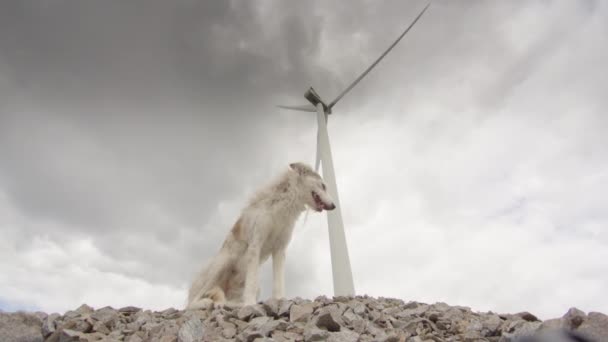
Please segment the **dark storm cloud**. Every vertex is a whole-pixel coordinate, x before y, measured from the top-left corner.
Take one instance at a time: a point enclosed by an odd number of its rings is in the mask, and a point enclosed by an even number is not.
[[[264,9],[251,2],[199,1],[49,1],[2,2],[0,13],[0,159],[0,189],[7,194],[16,208],[35,221],[57,223],[43,234],[59,239],[67,233],[86,237],[95,236],[96,245],[117,259],[149,260],[151,268],[167,257],[163,246],[179,246],[187,251],[170,260],[177,266],[190,256],[212,253],[224,229],[211,219],[220,202],[241,196],[246,184],[268,178],[273,162],[267,158],[283,145],[277,144],[281,123],[274,101],[280,94],[301,97],[319,50],[320,18],[306,17],[307,6],[294,4]],[[123,270],[127,274],[157,280],[167,276],[143,267]],[[34,226],[31,231],[21,231],[25,238],[39,233]],[[174,267],[185,274],[191,270]],[[190,238],[189,232],[200,233]]]
[[[252,162],[271,143],[270,136],[264,133],[276,118],[270,99],[282,91],[302,92],[302,80],[318,48],[319,25],[291,14],[301,8],[276,9],[262,18],[251,3],[167,1],[124,2],[120,1],[86,2],[61,1],[53,2],[24,1],[3,4],[0,21],[2,76],[10,81],[2,100],[2,154],[8,162],[2,168],[2,175],[11,181],[7,189],[18,203],[28,212],[70,221],[77,225],[116,225],[112,221],[123,210],[130,210],[128,202],[142,200],[131,196],[163,202],[162,207],[193,213],[202,210],[202,215],[208,214],[215,201],[234,192],[242,183],[224,172]],[[266,32],[263,23],[270,18],[277,23],[279,35]],[[201,191],[210,202],[200,203]]]

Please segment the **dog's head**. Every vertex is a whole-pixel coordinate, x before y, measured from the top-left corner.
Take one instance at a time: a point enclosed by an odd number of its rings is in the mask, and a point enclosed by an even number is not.
[[[327,191],[326,186],[320,175],[309,166],[303,163],[291,163],[290,167],[298,176],[298,181],[303,188],[302,197],[306,205],[316,211],[320,212],[323,210],[332,210],[336,208],[333,200]]]

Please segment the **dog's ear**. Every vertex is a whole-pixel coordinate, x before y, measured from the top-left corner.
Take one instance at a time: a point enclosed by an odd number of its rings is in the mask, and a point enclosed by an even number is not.
[[[309,167],[308,167],[304,164],[300,162],[289,163],[290,168],[296,172],[300,175],[304,175],[308,173],[309,171]]]

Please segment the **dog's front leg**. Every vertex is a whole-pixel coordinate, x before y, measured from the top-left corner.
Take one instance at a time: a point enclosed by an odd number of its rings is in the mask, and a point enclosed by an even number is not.
[[[246,255],[247,255],[247,259],[246,263],[247,267],[245,283],[245,287],[243,293],[243,305],[252,305],[256,303],[256,296],[258,288],[258,277],[260,257],[260,249],[255,246],[250,245]]]
[[[273,298],[279,299],[284,298],[285,284],[284,280],[285,276],[284,274],[285,260],[285,249],[279,249],[273,253]]]

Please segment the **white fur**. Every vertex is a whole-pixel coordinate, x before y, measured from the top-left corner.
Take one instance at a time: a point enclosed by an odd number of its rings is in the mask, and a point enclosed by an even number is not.
[[[333,201],[327,192],[320,176],[308,165],[301,163],[292,163],[289,168],[273,182],[256,193],[244,209],[225,240],[219,252],[199,274],[191,285],[188,297],[187,309],[194,309],[208,306],[212,302],[250,305],[255,303],[259,294],[258,278],[260,266],[271,256],[273,260],[273,298],[283,298],[285,294],[285,252],[292,235],[295,221],[307,206],[318,211],[335,209]],[[318,195],[316,202],[313,193]]]

